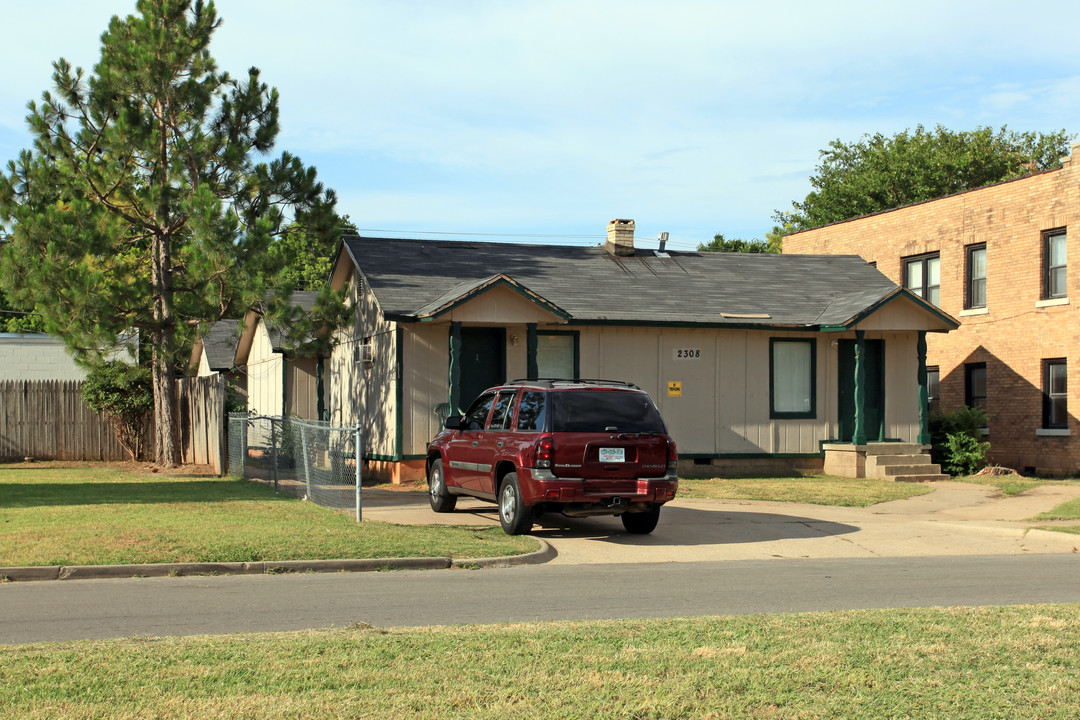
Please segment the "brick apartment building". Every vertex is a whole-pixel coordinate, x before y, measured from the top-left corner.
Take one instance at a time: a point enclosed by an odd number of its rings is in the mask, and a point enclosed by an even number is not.
[[[928,336],[927,366],[932,408],[953,409],[965,404],[984,407],[989,415],[986,438],[992,444],[991,461],[1031,474],[1068,475],[1080,473],[1080,381],[1069,382],[1080,370],[1080,250],[1071,250],[1080,237],[1080,143],[1076,143],[1060,168],[966,192],[788,235],[783,241],[784,254],[859,254],[892,280],[914,291],[963,323],[956,332]]]

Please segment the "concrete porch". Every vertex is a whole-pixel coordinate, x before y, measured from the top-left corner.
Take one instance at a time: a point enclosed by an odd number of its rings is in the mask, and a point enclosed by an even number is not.
[[[929,454],[930,446],[915,443],[878,442],[859,445],[847,443],[823,444],[825,454],[824,469],[825,474],[841,477],[860,478],[867,477],[904,482],[923,482],[948,480],[949,476],[941,473],[940,466],[933,463]]]

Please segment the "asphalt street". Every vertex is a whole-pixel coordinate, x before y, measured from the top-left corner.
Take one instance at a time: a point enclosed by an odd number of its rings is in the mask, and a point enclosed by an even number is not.
[[[0,644],[121,637],[271,632],[346,626],[359,622],[382,627],[481,623],[695,616],[877,608],[1065,602],[1080,602],[1080,554],[1041,554],[1033,555],[851,559],[784,559],[720,562],[526,566],[498,569],[170,578],[11,583],[0,586]]]

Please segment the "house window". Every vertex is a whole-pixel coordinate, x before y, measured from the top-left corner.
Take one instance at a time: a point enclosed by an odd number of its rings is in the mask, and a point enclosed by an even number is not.
[[[966,288],[965,309],[986,308],[986,286],[987,278],[986,255],[986,244],[967,246],[966,279]]]
[[[816,418],[816,342],[812,339],[785,339],[771,338],[770,343],[770,418]]]
[[[538,377],[550,378],[575,379],[579,377],[579,332],[539,331],[537,337],[537,365]]]
[[[1043,360],[1043,428],[1068,428],[1067,401],[1067,367],[1066,360],[1062,358]]]
[[[903,259],[904,273],[904,286],[929,302],[936,306],[940,306],[940,260],[939,253],[934,253],[912,258]]]
[[[932,413],[940,410],[940,371],[938,366],[929,366],[927,369],[927,382],[928,410]]]
[[[1067,272],[1067,236],[1064,229],[1057,229],[1043,233],[1043,299],[1050,299],[1067,297],[1066,277]]]
[[[987,386],[986,363],[970,363],[965,365],[965,404],[971,408],[986,409],[987,393]]]

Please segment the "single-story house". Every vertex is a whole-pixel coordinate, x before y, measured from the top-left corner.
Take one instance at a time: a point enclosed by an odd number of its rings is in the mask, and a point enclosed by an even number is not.
[[[328,400],[330,391],[324,358],[296,356],[287,352],[285,345],[286,332],[267,323],[265,318],[255,313],[249,313],[236,346],[235,364],[246,377],[248,412],[258,415],[294,417],[305,419],[325,419]],[[296,291],[291,296],[292,302],[306,312],[313,307],[319,293],[312,291]]]
[[[652,394],[678,446],[681,466],[712,465],[731,472],[822,471],[829,442],[860,448],[875,440],[927,444],[925,333],[955,330],[958,321],[889,279],[857,256],[787,255],[664,251],[635,247],[633,220],[612,220],[605,245],[590,247],[356,237],[344,237],[330,277],[333,289],[348,288],[356,308],[354,325],[339,335],[331,359],[330,422],[363,429],[365,459],[374,474],[398,481],[423,476],[426,446],[446,416],[464,410],[483,388],[512,378],[567,377],[616,379],[635,383]]]
[[[38,381],[52,380],[69,381],[81,381],[87,378],[87,370],[76,363],[63,341],[58,337],[43,333],[0,333],[0,381],[15,380]],[[138,333],[134,330],[130,334],[118,336],[115,346],[103,350],[106,359],[131,362],[138,354]]]

